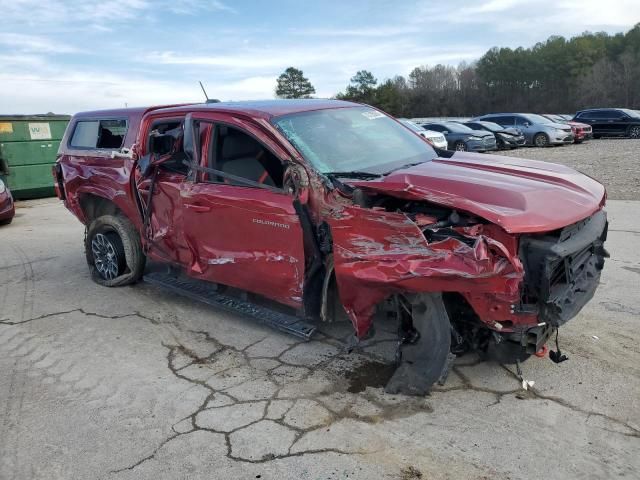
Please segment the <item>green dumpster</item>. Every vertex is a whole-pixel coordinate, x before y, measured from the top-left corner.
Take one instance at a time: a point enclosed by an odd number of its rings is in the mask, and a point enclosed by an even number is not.
[[[55,160],[59,145],[70,118],[66,115],[0,115],[0,175],[7,183],[15,198],[19,199],[45,197],[54,195],[53,182],[51,167]]]

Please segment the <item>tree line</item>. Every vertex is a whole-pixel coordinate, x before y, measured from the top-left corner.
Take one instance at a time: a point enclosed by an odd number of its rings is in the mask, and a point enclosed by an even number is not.
[[[407,77],[400,75],[379,82],[370,71],[360,70],[353,76],[343,92],[337,93],[336,98],[371,104],[398,117],[445,116],[472,116],[489,112],[514,111],[545,113],[571,113],[584,108],[599,107],[625,107],[640,110],[640,23],[627,32],[613,35],[588,32],[570,39],[555,35],[529,48],[492,48],[474,63],[461,63],[456,67],[448,65],[420,66],[413,69]],[[316,91],[301,71],[291,67],[277,80],[276,96],[284,98],[308,98]],[[280,88],[292,84],[300,88],[294,91]],[[287,73],[294,76],[294,82],[286,81]]]

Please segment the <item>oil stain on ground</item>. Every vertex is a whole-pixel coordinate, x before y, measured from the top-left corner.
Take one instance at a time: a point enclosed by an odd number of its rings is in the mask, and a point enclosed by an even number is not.
[[[353,369],[345,372],[345,377],[348,383],[347,391],[351,393],[356,393],[363,392],[367,387],[378,388],[383,388],[387,383],[393,374],[396,368],[395,363],[387,364],[376,361],[366,361]]]

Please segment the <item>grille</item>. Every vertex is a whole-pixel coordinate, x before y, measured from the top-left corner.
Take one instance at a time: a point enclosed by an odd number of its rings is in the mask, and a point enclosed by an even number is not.
[[[607,231],[606,214],[601,210],[587,219],[550,234],[525,236],[521,237],[520,256],[525,268],[525,282],[522,294],[522,304],[530,306],[537,306],[541,320],[550,322],[553,326],[558,326],[574,316],[592,296],[598,283],[604,260],[608,255],[603,247]]]

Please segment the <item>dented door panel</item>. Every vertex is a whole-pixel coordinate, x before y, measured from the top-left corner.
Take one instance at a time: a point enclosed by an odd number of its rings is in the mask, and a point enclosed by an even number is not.
[[[259,294],[292,307],[301,306],[305,266],[301,227],[290,196],[262,189],[210,183],[188,183],[182,193],[182,200],[185,242],[188,251],[186,261],[189,274],[197,278],[231,286]]]
[[[153,198],[149,226],[145,238],[147,242],[148,254],[155,259],[181,264],[185,248],[183,233],[181,199],[180,194],[185,177],[184,175],[159,169],[153,188]],[[145,202],[149,203],[149,189],[151,185],[151,177],[141,181],[138,186],[138,190]]]

